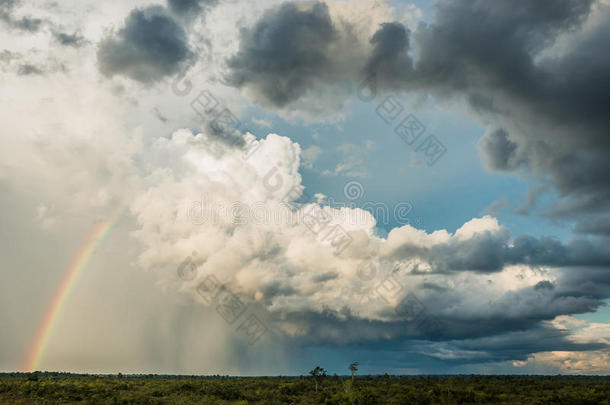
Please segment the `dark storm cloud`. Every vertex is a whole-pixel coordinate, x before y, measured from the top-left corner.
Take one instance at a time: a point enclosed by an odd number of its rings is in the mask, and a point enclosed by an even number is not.
[[[555,282],[556,288],[554,294],[557,297],[569,297],[581,299],[583,298],[588,299],[597,300],[600,306],[606,305],[601,301],[610,297],[610,271],[606,268],[596,268],[574,267],[564,269],[560,274],[560,278]]]
[[[610,267],[610,252],[605,241],[596,239],[575,239],[565,244],[553,238],[547,237],[536,238],[530,235],[522,235],[512,238],[506,228],[496,232],[487,231],[479,233],[468,239],[455,239],[429,247],[423,247],[406,243],[392,251],[388,256],[393,260],[411,259],[416,257],[428,262],[434,272],[445,273],[468,271],[487,273],[502,271],[506,266],[519,264],[537,267],[541,266],[560,267],[579,266]]]
[[[450,342],[445,350],[456,353],[455,358],[447,358],[446,361],[463,364],[469,364],[483,362],[490,362],[513,361],[517,360],[524,361],[533,354],[542,352],[557,351],[587,351],[603,349],[608,349],[607,345],[599,343],[579,343],[569,340],[567,331],[564,331],[542,327],[538,327],[531,330],[514,332],[479,338]]]
[[[403,90],[417,89],[430,92],[440,97],[463,96],[486,122],[493,122],[500,127],[489,130],[479,143],[484,164],[493,171],[523,171],[549,178],[562,198],[547,215],[570,217],[594,210],[607,210],[610,205],[610,164],[607,157],[610,152],[610,139],[607,132],[610,127],[610,118],[605,106],[610,105],[610,95],[604,89],[610,87],[610,55],[605,50],[610,31],[608,6],[599,5],[595,16],[601,23],[582,24],[590,16],[593,1],[557,0],[546,2],[506,1],[484,2],[471,0],[443,1],[437,3],[435,22],[429,25],[421,24],[412,36],[419,54],[413,71],[400,75]],[[553,45],[559,35],[571,32],[575,39],[565,50],[547,54],[541,53]],[[378,81],[396,86],[397,78],[378,75]],[[404,34],[395,34],[396,38],[401,39]]]
[[[484,163],[485,163],[487,167],[493,170],[504,171],[516,168],[518,164],[515,160],[517,145],[508,139],[508,133],[503,129],[501,128],[490,132],[487,132],[479,142],[479,147],[483,154]]]
[[[220,124],[216,121],[210,122],[208,121],[203,124],[205,133],[212,137],[217,139],[230,146],[234,146],[243,147],[245,143],[242,133],[238,130],[232,127]]]
[[[438,370],[450,370],[454,367],[462,365],[485,364],[512,361],[524,361],[530,359],[537,353],[553,351],[585,352],[595,350],[608,350],[607,345],[596,343],[580,343],[570,340],[566,331],[545,327],[538,327],[531,330],[500,334],[486,337],[438,342],[399,341],[391,342],[381,342],[357,346],[362,351],[370,351],[370,357],[384,365],[401,369],[406,366],[438,372]],[[390,354],[382,358],[378,358],[381,351]],[[453,369],[457,372],[463,372],[470,369]]]
[[[610,216],[599,216],[601,217],[589,218],[580,222],[576,228],[576,232],[593,234],[606,236],[610,236]]]
[[[554,0],[547,2],[512,1],[504,0],[489,2],[470,0],[447,1],[441,0],[436,3],[435,23],[430,25],[421,24],[413,35],[421,52],[417,64],[417,81],[426,86],[436,86],[443,90],[450,89],[469,91],[485,85],[519,94],[529,92],[528,85],[534,84],[538,77],[532,58],[533,54],[551,43],[556,35],[576,25],[586,17],[592,0]]]
[[[434,269],[439,272],[469,270],[485,272],[501,271],[505,264],[505,253],[508,246],[509,236],[508,232],[493,233],[486,231],[463,241],[450,242],[445,244],[438,245],[430,249],[425,249],[424,252]]]
[[[395,80],[401,80],[412,73],[413,63],[407,52],[409,51],[409,37],[410,33],[401,23],[384,23],[381,27],[373,36],[370,41],[373,46],[372,54],[367,62],[365,69],[367,76],[374,76],[378,85],[381,81],[385,86],[392,86]]]
[[[486,303],[486,308],[472,308],[457,296],[450,294],[446,298],[439,295],[431,297],[425,302],[431,312],[437,314],[444,326],[443,336],[447,339],[459,339],[489,336],[498,333],[507,333],[513,331],[525,331],[536,327],[543,321],[550,321],[560,315],[570,315],[594,311],[605,304],[599,299],[580,295],[580,291],[575,291],[573,295],[560,293],[550,289],[537,289],[529,287],[515,292],[507,292]],[[445,309],[451,307],[451,312]]]
[[[328,53],[329,45],[338,38],[338,33],[330,17],[327,6],[323,3],[316,3],[308,8],[303,8],[294,3],[288,2],[266,12],[253,28],[242,31],[239,52],[227,61],[230,69],[228,76],[229,83],[237,87],[246,87],[253,91],[256,98],[266,104],[282,107],[304,96],[311,88],[315,80],[322,80],[330,73],[332,56]]]
[[[419,329],[418,338],[441,341],[455,341],[469,339],[476,339],[518,332],[534,331],[542,327],[549,330],[547,323],[560,315],[571,315],[592,312],[605,305],[603,300],[610,297],[610,273],[603,268],[567,268],[558,272],[555,281],[543,280],[535,284],[515,290],[507,290],[495,295],[491,291],[499,291],[492,288],[488,291],[481,291],[479,298],[473,300],[466,289],[448,288],[441,292],[423,292],[423,285],[416,290],[427,313],[438,320],[442,328],[432,336],[424,330]],[[594,289],[586,280],[590,278],[598,284]]]
[[[322,344],[334,346],[356,345],[367,350],[402,351],[425,354],[454,364],[467,364],[513,360],[526,360],[530,354],[549,351],[585,351],[607,349],[609,345],[597,342],[575,342],[571,337],[571,332],[548,323],[559,315],[582,313],[592,311],[603,305],[603,300],[581,294],[585,290],[575,291],[573,295],[555,285],[571,281],[561,277],[555,283],[545,280],[532,286],[513,291],[505,291],[482,306],[477,301],[466,298],[463,291],[448,289],[430,291],[426,296],[418,289],[423,309],[419,316],[419,309],[409,312],[414,315],[411,319],[401,318],[389,321],[362,319],[347,307],[338,312],[327,309],[319,312],[272,313],[273,324],[297,332],[291,342],[308,345]],[[398,309],[388,305],[387,316],[395,315]],[[606,298],[610,291],[606,288]]]
[[[158,6],[152,6],[147,8],[133,10],[126,19],[124,27],[114,34],[104,39],[99,45],[97,54],[99,70],[105,75],[110,77],[116,74],[125,76],[143,83],[151,83],[172,75],[176,73],[194,57],[189,48],[185,31],[167,12],[165,8]]]
[[[592,244],[579,241],[564,246],[555,241],[522,236],[511,243],[516,246],[504,255],[515,261],[529,263],[590,261],[592,266],[567,266],[557,270],[553,281],[547,279],[515,290],[495,290],[499,295],[490,294],[494,289],[482,290],[476,299],[471,299],[469,291],[458,287],[452,288],[430,289],[427,281],[411,285],[418,295],[426,314],[437,320],[441,328],[433,333],[410,322],[361,322],[343,314],[335,313],[335,317],[341,321],[334,331],[330,325],[324,327],[324,333],[335,336],[344,331],[338,344],[359,342],[371,347],[388,347],[389,342],[395,343],[416,341],[429,342],[422,346],[423,352],[433,355],[442,355],[444,361],[461,364],[515,360],[524,360],[533,353],[555,350],[560,351],[584,351],[608,349],[608,345],[597,342],[589,343],[578,343],[571,339],[569,331],[560,329],[548,323],[560,315],[573,315],[593,312],[605,305],[604,301],[610,297],[610,272],[607,265],[595,266],[607,260],[591,259]],[[312,331],[314,337],[323,340],[333,338]],[[395,310],[390,305],[387,310],[390,316]],[[326,317],[332,317],[330,313],[326,313]]]
[[[290,331],[302,344],[321,344],[342,345],[355,344],[374,345],[380,342],[387,344],[405,341],[454,342],[508,336],[545,334],[555,336],[556,350],[590,350],[599,346],[574,345],[568,338],[569,332],[558,328],[549,322],[561,315],[573,315],[593,312],[605,305],[604,300],[610,298],[610,273],[606,267],[568,267],[552,272],[553,280],[546,279],[515,289],[507,289],[492,284],[507,282],[500,279],[490,280],[490,289],[483,288],[473,295],[477,284],[471,289],[450,274],[434,282],[426,281],[432,274],[414,277],[408,282],[410,292],[402,292],[393,304],[381,300],[373,290],[367,293],[372,306],[382,302],[383,307],[376,318],[361,317],[360,311],[366,311],[356,300],[337,311],[323,306],[322,310],[296,310],[282,309],[271,313],[274,323],[281,329]],[[518,347],[525,354],[542,351],[551,346],[533,346],[522,341],[514,342],[506,341],[502,343]],[[265,298],[273,301],[277,295],[292,295],[294,291],[266,291]],[[414,293],[418,304],[413,306]]]
[[[394,321],[388,322],[360,319],[347,308],[339,312],[327,310],[320,312],[293,312],[289,314],[272,314],[273,323],[281,328],[298,331],[293,338],[294,344],[318,344],[345,345],[358,343],[363,344],[370,344],[376,342],[388,342],[410,338],[426,339],[425,333],[412,325],[401,321]]]
[[[168,0],[167,2],[169,10],[174,13],[181,16],[194,17],[198,16],[204,11],[209,8],[215,6],[218,2],[218,0]]]
[[[543,289],[547,289],[551,290],[554,289],[554,284],[551,282],[547,280],[546,280],[538,282],[534,287],[534,290],[538,291],[539,290]]]

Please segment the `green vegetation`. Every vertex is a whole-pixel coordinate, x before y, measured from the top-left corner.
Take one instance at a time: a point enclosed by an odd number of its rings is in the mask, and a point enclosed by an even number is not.
[[[610,404],[610,377],[542,376],[419,376],[415,377],[395,376],[356,377],[352,383],[351,377],[327,376],[323,369],[319,369],[312,376],[243,378],[231,377],[143,376],[96,376],[55,373],[11,374],[0,374],[0,404],[237,404],[241,405],[250,404],[490,404]]]
[[[327,371],[324,369],[318,366],[317,365],[314,369],[309,372],[309,374],[313,379],[315,383],[315,391],[317,394],[318,390],[318,386],[321,380],[323,380],[327,375]]]

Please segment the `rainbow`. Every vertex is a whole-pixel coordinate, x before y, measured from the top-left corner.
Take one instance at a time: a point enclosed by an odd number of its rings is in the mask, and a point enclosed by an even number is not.
[[[31,372],[37,369],[41,357],[52,335],[57,319],[73,289],[79,276],[86,267],[97,248],[101,245],[121,216],[124,211],[123,207],[110,219],[97,224],[94,227],[89,233],[85,241],[73,257],[62,281],[45,316],[42,324],[39,329],[34,342],[28,354],[24,369],[27,372]]]

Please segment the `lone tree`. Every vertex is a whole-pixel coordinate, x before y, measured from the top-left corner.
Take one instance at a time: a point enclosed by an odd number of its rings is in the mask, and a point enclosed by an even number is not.
[[[317,394],[318,388],[318,382],[327,375],[327,371],[324,369],[318,366],[316,366],[316,367],[308,373],[311,375],[315,382],[315,390]]]
[[[350,364],[348,368],[349,368],[350,372],[351,370],[352,383],[354,382],[355,372],[359,371],[358,370],[358,366],[359,364],[358,362],[354,362]]]

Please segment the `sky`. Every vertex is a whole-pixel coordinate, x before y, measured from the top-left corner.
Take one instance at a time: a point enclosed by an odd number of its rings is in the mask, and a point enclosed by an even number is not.
[[[415,1],[357,0],[300,1],[174,0],[103,2],[64,0],[0,0],[0,367],[0,371],[58,370],[75,372],[252,375],[303,375],[318,365],[332,373],[348,374],[347,365],[358,360],[360,374],[607,374],[610,370],[610,114],[610,55],[605,47],[610,29],[609,0],[494,1],[464,0]]]

